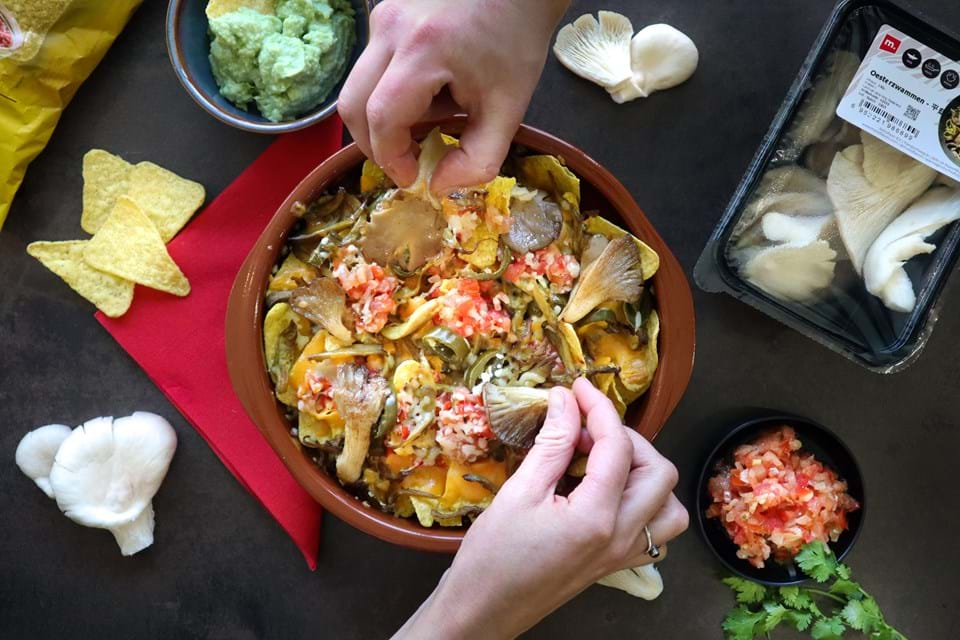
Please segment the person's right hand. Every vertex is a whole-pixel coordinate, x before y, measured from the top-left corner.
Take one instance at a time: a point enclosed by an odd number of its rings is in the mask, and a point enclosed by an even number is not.
[[[677,481],[677,469],[637,433],[623,425],[610,400],[585,379],[578,379],[571,391],[560,387],[551,389],[547,419],[527,457],[498,493],[490,507],[471,525],[451,566],[432,595],[401,631],[397,637],[500,638],[518,635],[598,579],[616,571],[654,562],[647,552],[646,524],[665,557],[665,543],[682,533],[688,525],[688,513],[672,493]],[[579,486],[566,497],[555,495],[556,487],[578,447],[589,452],[586,474]],[[586,417],[586,430],[581,432],[581,413]]]
[[[377,163],[399,186],[408,186],[418,174],[411,127],[419,122],[466,112],[469,122],[460,139],[460,148],[448,154],[436,170],[430,187],[434,191],[485,183],[496,176],[530,100],[546,58],[551,33],[570,0],[386,0],[375,7],[370,18],[370,40],[343,87],[338,100],[340,114],[360,149]]]

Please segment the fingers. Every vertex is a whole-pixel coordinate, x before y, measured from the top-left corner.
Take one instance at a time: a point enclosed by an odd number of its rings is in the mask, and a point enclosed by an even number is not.
[[[451,151],[441,162],[434,174],[430,187],[433,192],[442,192],[454,187],[482,184],[490,181],[498,174],[523,115],[522,109],[517,109],[509,100],[499,100],[481,105],[479,109],[471,111],[467,126],[460,138],[460,147]]]
[[[587,430],[593,442],[587,462],[586,473],[581,483],[569,496],[572,503],[582,502],[590,505],[601,517],[614,516],[618,511],[633,457],[633,446],[611,402],[585,379],[578,379],[572,387],[580,409],[586,416]],[[579,431],[576,435],[579,441]]]
[[[425,69],[423,63],[416,58],[394,57],[370,96],[366,106],[366,115],[373,158],[398,186],[409,186],[417,177],[417,163],[414,151],[416,147],[411,135],[411,128],[428,112],[435,97],[448,81],[447,71]]]
[[[570,391],[562,387],[555,387],[550,390],[548,412],[544,424],[537,436],[534,445],[508,483],[522,487],[537,498],[551,497],[555,494],[556,484],[565,472],[571,460],[579,433],[580,418],[575,398]]]
[[[647,540],[641,525],[639,534],[628,564],[635,566],[662,561],[665,556],[666,544],[680,535],[689,527],[689,514],[674,494],[670,494],[666,502],[652,519],[647,524],[653,541],[660,549],[660,556],[654,560],[647,552]]]
[[[338,112],[359,147],[367,157],[372,157],[373,153],[371,147],[366,112],[368,100],[388,66],[392,56],[392,52],[379,41],[372,41],[361,54],[348,77],[338,97]]]

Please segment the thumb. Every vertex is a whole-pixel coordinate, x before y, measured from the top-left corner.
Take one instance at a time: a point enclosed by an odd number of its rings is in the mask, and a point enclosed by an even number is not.
[[[550,390],[547,416],[533,446],[514,475],[522,486],[540,496],[553,495],[557,483],[563,475],[570,463],[580,435],[580,414],[576,399],[569,389],[562,387],[555,387]]]

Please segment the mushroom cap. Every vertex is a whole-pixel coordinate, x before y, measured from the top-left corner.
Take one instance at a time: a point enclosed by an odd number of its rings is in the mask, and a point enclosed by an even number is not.
[[[651,564],[631,569],[620,570],[601,579],[597,584],[622,590],[631,595],[647,600],[655,600],[662,592],[664,587],[662,578],[655,566]]]
[[[148,412],[136,412],[124,418],[99,417],[88,421],[73,431],[63,442],[56,455],[50,478],[58,506],[67,517],[84,526],[110,529],[132,523],[147,508],[165,476],[177,444],[176,434],[170,424],[162,417]]]
[[[631,40],[633,29],[631,22],[627,17],[615,12],[607,11],[598,11],[598,19],[590,14],[584,14],[571,23],[561,28],[557,35],[553,49],[560,63],[577,75],[605,87],[612,87],[633,77],[633,71],[631,65]]]
[[[745,251],[742,260],[741,273],[746,280],[778,299],[797,302],[806,302],[813,299],[833,281],[837,254],[830,246],[828,242],[821,240],[804,245],[786,244]]]
[[[16,463],[23,473],[33,480],[37,485],[48,497],[53,498],[54,494],[49,479],[50,474],[56,454],[62,443],[71,433],[72,429],[68,426],[60,424],[52,424],[37,428],[24,435],[17,447],[15,455]]]
[[[819,216],[800,216],[788,215],[774,210],[765,214],[760,222],[763,234],[767,240],[777,243],[807,244],[822,238],[823,233],[833,219],[831,214]]]
[[[646,95],[679,85],[691,77],[697,68],[699,60],[699,52],[694,42],[686,34],[667,24],[655,24],[645,27],[633,36],[631,43],[631,62],[635,80]]]
[[[915,256],[932,252],[936,249],[935,245],[925,242],[926,238],[944,226],[960,219],[960,192],[946,187],[935,187],[918,200],[886,227],[869,249],[863,265],[864,282],[868,291],[881,299],[887,307],[895,311],[910,312],[916,304],[916,296],[911,282],[904,268],[904,264]]]
[[[836,109],[860,65],[860,57],[848,51],[838,50],[832,54],[827,63],[826,72],[815,81],[792,124],[788,135],[799,153],[806,147],[821,140],[834,121]]]

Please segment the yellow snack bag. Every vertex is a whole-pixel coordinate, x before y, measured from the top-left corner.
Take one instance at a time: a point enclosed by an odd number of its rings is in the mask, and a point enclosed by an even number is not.
[[[5,218],[28,165],[46,145],[62,113],[79,86],[96,66],[142,0],[0,0],[0,150],[0,227]]]

